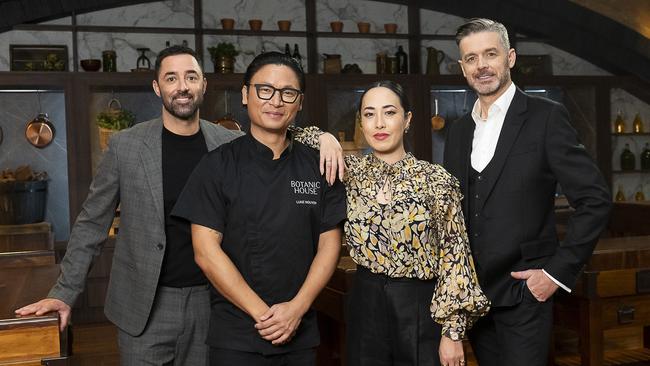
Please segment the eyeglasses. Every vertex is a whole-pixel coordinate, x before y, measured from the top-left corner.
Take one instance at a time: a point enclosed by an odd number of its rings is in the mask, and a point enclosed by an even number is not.
[[[253,84],[258,98],[264,100],[268,100],[272,99],[276,92],[280,92],[281,100],[285,103],[293,104],[302,93],[301,91],[293,88],[283,88],[279,89],[267,84]]]

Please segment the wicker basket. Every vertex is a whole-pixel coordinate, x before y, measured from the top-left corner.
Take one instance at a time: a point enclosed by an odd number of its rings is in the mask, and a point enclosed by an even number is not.
[[[114,134],[119,131],[115,130],[98,127],[99,131],[99,145],[101,150],[103,151],[107,150],[109,141],[113,134]]]
[[[109,129],[102,127],[98,127],[99,131],[99,145],[101,150],[103,151],[107,150],[109,141],[112,135],[119,131],[114,129]],[[119,114],[122,108],[120,103],[118,99],[113,98],[108,102],[108,106],[104,113],[110,114],[114,116]]]

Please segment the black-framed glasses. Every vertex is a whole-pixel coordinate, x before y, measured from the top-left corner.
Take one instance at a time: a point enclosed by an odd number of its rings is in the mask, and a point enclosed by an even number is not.
[[[281,100],[285,103],[294,103],[302,93],[301,91],[293,88],[283,88],[279,89],[267,84],[253,84],[258,98],[264,100],[268,100],[272,99],[276,92],[280,92]]]

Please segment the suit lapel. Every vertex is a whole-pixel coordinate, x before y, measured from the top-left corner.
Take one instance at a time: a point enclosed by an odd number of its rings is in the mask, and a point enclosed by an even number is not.
[[[485,199],[482,200],[483,204],[486,202],[500,176],[510,151],[520,131],[522,126],[526,119],[527,101],[527,96],[518,87],[508,110],[499,136],[494,156],[490,162],[494,175],[493,179],[489,179],[485,195]]]
[[[462,193],[465,198],[463,201],[463,208],[464,212],[469,212],[469,203],[468,199],[469,195],[469,189],[468,185],[469,181],[469,173],[471,166],[471,156],[473,136],[475,124],[470,114],[467,114],[462,120],[460,142],[460,153],[462,172],[461,176],[459,178],[462,189]]]
[[[208,151],[212,151],[213,150],[221,144],[222,144],[222,142],[217,140],[216,135],[217,134],[212,133],[208,133],[207,128],[210,128],[206,125],[212,122],[209,122],[204,120],[200,120],[200,127],[202,131],[206,144]]]
[[[163,226],[165,222],[164,213],[164,199],[162,169],[162,120],[158,119],[151,123],[146,134],[143,139],[143,143],[140,152],[142,163],[147,179],[156,211],[156,215]]]

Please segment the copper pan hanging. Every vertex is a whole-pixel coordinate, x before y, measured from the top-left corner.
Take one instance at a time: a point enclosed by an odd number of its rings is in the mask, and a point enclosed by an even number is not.
[[[25,136],[29,143],[38,148],[44,148],[52,142],[55,136],[55,130],[54,126],[49,119],[47,113],[39,113],[37,117],[27,123],[25,131]]]

